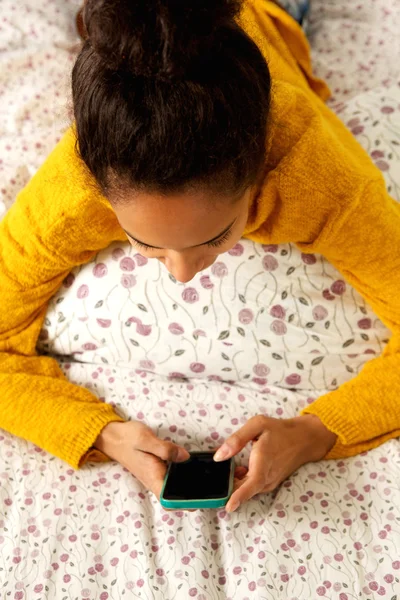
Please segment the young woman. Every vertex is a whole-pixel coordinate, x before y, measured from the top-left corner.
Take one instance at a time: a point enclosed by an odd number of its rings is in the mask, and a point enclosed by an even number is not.
[[[35,347],[49,301],[73,266],[85,263],[113,241],[129,240],[144,255],[161,261],[179,282],[187,282],[214,262],[219,253],[228,251],[243,236],[260,243],[296,243],[303,252],[322,253],[363,296],[394,333],[382,356],[368,362],[359,375],[336,390],[318,398],[296,418],[280,420],[256,415],[226,441],[227,459],[253,440],[249,469],[239,467],[229,510],[258,493],[271,490],[307,461],[355,455],[400,435],[400,306],[399,297],[400,241],[400,207],[387,193],[381,173],[343,124],[325,105],[330,89],[312,74],[308,42],[298,22],[274,2],[266,0],[190,0],[86,0],[83,16],[88,36],[72,70],[74,122],[17,199],[0,226],[0,374],[1,394],[0,427],[27,439],[79,469],[87,460],[118,460],[159,497],[167,460],[186,459],[189,454],[176,444],[158,439],[145,424],[124,420],[89,391],[67,381],[54,358],[38,356]]]

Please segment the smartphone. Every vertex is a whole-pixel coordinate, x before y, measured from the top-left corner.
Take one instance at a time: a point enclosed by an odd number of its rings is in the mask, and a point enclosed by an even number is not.
[[[233,491],[235,466],[234,456],[228,460],[216,462],[212,459],[216,451],[196,451],[190,452],[190,458],[184,462],[170,462],[165,476],[162,490],[160,496],[160,503],[164,508],[175,509],[218,508],[226,505]]]

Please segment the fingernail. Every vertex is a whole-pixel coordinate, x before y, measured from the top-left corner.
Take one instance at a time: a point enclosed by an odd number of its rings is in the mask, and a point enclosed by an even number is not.
[[[228,510],[228,512],[234,512],[240,505],[240,501],[236,501],[231,504]]]
[[[215,461],[220,461],[225,459],[229,454],[229,449],[225,446],[223,446],[215,453],[214,458]]]

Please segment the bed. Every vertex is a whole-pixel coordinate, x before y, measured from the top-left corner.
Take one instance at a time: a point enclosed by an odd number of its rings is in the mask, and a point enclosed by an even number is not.
[[[21,600],[68,599],[219,600],[305,600],[400,599],[400,439],[393,439],[375,449],[347,459],[306,464],[271,493],[256,496],[231,515],[222,509],[168,512],[126,469],[116,462],[88,463],[78,471],[32,443],[0,430],[0,597]],[[99,253],[90,264],[74,269],[50,302],[37,350],[55,356],[69,379],[92,390],[125,418],[144,420],[163,439],[172,439],[192,451],[215,447],[254,414],[290,417],[319,395],[354,377],[366,362],[381,352],[390,334],[371,309],[322,256],[303,255],[291,245],[263,246],[244,240],[186,285],[177,283],[152,261],[147,262],[127,244],[116,243]],[[1,55],[0,216],[5,214],[18,193],[41,165],[70,123],[69,73],[80,44],[75,28],[76,0],[55,0],[43,3],[3,0],[0,5],[0,45]],[[390,194],[400,202],[400,6],[395,0],[313,0],[308,27],[315,73],[328,81],[334,96],[327,102],[349,128],[383,172]],[[237,464],[248,464],[248,448],[237,456]]]

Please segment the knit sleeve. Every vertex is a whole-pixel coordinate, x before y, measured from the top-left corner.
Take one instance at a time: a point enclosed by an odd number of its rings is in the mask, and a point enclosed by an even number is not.
[[[246,233],[253,240],[265,244],[294,242],[303,253],[320,253],[342,273],[343,277],[360,293],[393,334],[382,355],[366,363],[358,375],[335,390],[321,396],[299,413],[317,415],[329,430],[338,435],[337,442],[324,458],[337,458],[351,456],[380,445],[387,440],[400,437],[400,205],[388,194],[383,175],[357,140],[338,117],[321,101],[287,84],[275,86],[276,105],[278,109],[286,98],[285,109],[275,116],[271,136],[276,167],[268,174]]]
[[[351,456],[380,445],[387,440],[400,436],[400,212],[400,205],[388,195],[383,177],[378,173],[374,178],[367,180],[353,201],[340,211],[335,219],[321,236],[315,249],[321,253],[342,273],[344,277],[366,300],[393,334],[382,354],[366,363],[358,375],[335,390],[319,397],[300,414],[316,414],[327,428],[338,435],[337,443],[324,458],[337,458]]]
[[[89,460],[103,462],[111,459],[91,446],[106,424],[113,421],[124,421],[109,404],[102,402],[89,391],[67,380],[55,359],[37,355],[36,344],[46,312],[48,302],[73,267],[86,262],[99,250],[107,246],[115,239],[125,239],[111,208],[95,191],[83,174],[81,162],[75,153],[72,131],[68,130],[51,154],[17,197],[16,201],[0,224],[0,427],[17,436],[32,442],[77,469]]]

